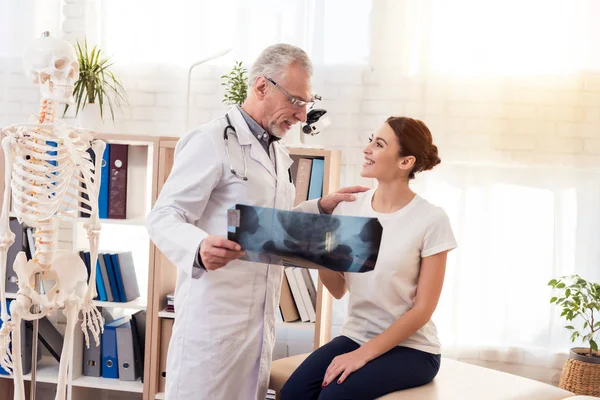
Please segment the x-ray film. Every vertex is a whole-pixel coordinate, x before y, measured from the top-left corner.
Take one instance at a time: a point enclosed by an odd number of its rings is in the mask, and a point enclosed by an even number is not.
[[[240,244],[247,254],[241,259],[287,266],[319,269],[324,268],[340,272],[368,272],[375,268],[382,235],[382,227],[377,218],[357,217],[307,213],[244,205],[237,205],[228,211],[228,239]]]

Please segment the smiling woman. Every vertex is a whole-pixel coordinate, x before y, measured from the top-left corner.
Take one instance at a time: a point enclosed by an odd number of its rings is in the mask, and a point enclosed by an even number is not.
[[[377,218],[383,228],[383,233],[374,270],[361,274],[321,270],[318,277],[331,293],[338,299],[349,293],[349,305],[341,335],[312,353],[307,358],[290,377],[281,390],[282,400],[372,399],[381,397],[389,393],[426,384],[437,375],[440,365],[441,346],[436,327],[431,318],[437,306],[444,280],[447,254],[457,246],[449,220],[444,210],[430,203],[411,190],[408,183],[418,173],[432,168],[440,162],[430,131],[422,121],[404,117],[389,117],[362,151],[366,160],[361,171],[361,176],[375,178],[378,184],[376,189],[357,195],[355,202],[339,203],[333,214]]]

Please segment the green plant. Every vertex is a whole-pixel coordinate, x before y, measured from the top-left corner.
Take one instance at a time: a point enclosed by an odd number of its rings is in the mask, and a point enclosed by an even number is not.
[[[76,44],[76,52],[80,68],[79,77],[74,86],[74,95],[76,103],[76,115],[88,104],[99,104],[101,117],[103,117],[103,109],[107,104],[114,122],[114,109],[121,107],[122,102],[127,102],[125,90],[110,68],[113,64],[108,57],[104,57],[100,49],[95,46],[90,50],[88,49],[87,40],[85,40],[82,46],[78,40]],[[69,105],[66,105],[64,113],[66,114]]]
[[[228,75],[223,75],[221,78],[225,81],[220,85],[225,86],[226,93],[222,102],[228,104],[233,105],[235,104],[240,105],[245,101],[247,94],[247,70],[242,66],[242,62],[235,62],[234,68],[230,72]]]
[[[565,326],[566,330],[572,331],[571,339],[573,343],[578,337],[585,343],[589,343],[589,355],[594,357],[594,351],[598,352],[598,344],[594,339],[600,330],[600,284],[596,283],[588,282],[576,274],[569,276],[564,276],[557,279],[552,279],[548,283],[554,290],[559,291],[559,295],[551,298],[549,303],[556,303],[556,305],[562,307],[561,317],[565,317],[566,321],[572,321],[579,316],[583,321],[583,326],[581,331],[577,329],[572,325]]]

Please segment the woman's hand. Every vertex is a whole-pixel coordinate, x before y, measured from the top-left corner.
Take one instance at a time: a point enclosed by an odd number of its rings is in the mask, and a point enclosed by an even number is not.
[[[335,357],[330,364],[325,374],[322,386],[324,387],[340,376],[337,383],[340,384],[352,373],[363,367],[368,361],[367,357],[361,352],[360,349]]]

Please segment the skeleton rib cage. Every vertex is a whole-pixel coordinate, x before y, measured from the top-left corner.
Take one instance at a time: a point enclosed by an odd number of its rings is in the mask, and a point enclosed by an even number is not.
[[[20,222],[30,225],[37,221],[73,219],[79,212],[88,211],[93,205],[88,198],[97,198],[94,186],[85,183],[93,182],[94,168],[90,155],[86,150],[91,144],[77,136],[68,138],[71,146],[65,146],[64,140],[46,132],[42,129],[27,130],[20,128],[13,132],[16,142],[11,182],[13,210]],[[54,229],[46,229],[42,226],[35,232],[36,246],[35,258],[42,266],[52,263],[50,257],[56,249],[48,246],[55,246],[57,241]],[[87,204],[88,210],[82,206]]]

